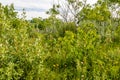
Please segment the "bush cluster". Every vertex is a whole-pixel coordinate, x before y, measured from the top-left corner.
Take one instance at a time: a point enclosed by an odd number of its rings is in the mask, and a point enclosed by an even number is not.
[[[35,18],[31,20],[25,20],[24,15],[23,18],[17,18],[17,12],[14,11],[14,9],[13,5],[9,6],[2,6],[2,4],[0,4],[0,80],[120,80],[120,35],[120,24],[119,22],[115,22],[115,17],[113,21],[113,18],[112,18],[103,22],[104,21],[97,21],[98,19],[94,18],[93,20],[89,19],[89,18],[82,21],[78,27],[74,22],[67,22],[67,23],[54,17],[45,19],[37,18]],[[101,24],[105,24],[106,25],[101,25]]]

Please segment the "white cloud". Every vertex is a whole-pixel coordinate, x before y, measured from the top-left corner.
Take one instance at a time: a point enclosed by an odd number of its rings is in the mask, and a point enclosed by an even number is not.
[[[14,4],[14,5],[17,9],[17,7],[24,8],[36,8],[49,9],[51,6],[50,2],[52,1],[50,0],[0,0],[0,2],[6,5],[7,4],[15,3]]]
[[[0,2],[4,5],[10,5],[12,2],[14,5],[16,10],[18,10],[18,14],[21,14],[22,12],[23,7],[25,10],[26,8],[26,13],[27,19],[31,19],[33,17],[40,17],[38,16],[45,18],[49,16],[44,13],[52,7],[52,0],[0,0]],[[30,11],[28,10],[31,9]]]
[[[25,9],[27,9],[26,12],[27,18],[27,19],[31,19],[33,17],[40,17],[38,16],[45,18],[49,16],[44,13],[51,8],[53,3],[53,1],[57,2],[55,1],[57,0],[0,0],[0,4],[1,3],[4,5],[8,5],[6,4],[10,5],[12,2],[14,5],[16,10],[18,10],[18,13],[21,14],[21,10],[24,8]],[[94,3],[98,0],[87,0],[89,4],[90,3]],[[66,0],[58,0],[63,2]],[[28,10],[28,9],[32,9],[30,10]]]
[[[37,18],[39,17],[46,18],[50,16],[44,13],[46,12],[42,12],[32,11],[27,11],[26,14],[26,19],[31,19],[36,17]],[[21,16],[22,12],[20,11],[18,11],[18,17],[22,17],[22,14]]]

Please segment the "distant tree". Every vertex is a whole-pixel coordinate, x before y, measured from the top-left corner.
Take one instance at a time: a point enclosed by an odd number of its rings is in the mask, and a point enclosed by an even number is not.
[[[43,19],[39,17],[40,18],[34,18],[30,21],[35,27],[36,28],[41,29],[39,30],[43,30],[45,27]]]
[[[0,2],[0,16],[1,18],[4,17],[11,19],[16,18],[17,17],[17,13],[14,8],[14,5],[13,4],[9,5],[7,5],[3,6]]]
[[[59,14],[59,9],[58,11],[59,5],[57,5],[53,4],[52,8],[47,11],[46,14],[48,14],[52,17],[57,17],[55,16]]]

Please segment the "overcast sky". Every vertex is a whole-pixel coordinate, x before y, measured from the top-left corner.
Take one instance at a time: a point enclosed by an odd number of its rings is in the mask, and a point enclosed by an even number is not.
[[[17,11],[18,13],[19,11],[19,16],[21,14],[23,7],[26,11],[27,20],[28,19],[30,19],[34,17],[41,17],[45,18],[49,16],[44,13],[51,8],[53,3],[53,1],[56,1],[54,0],[0,0],[0,3],[4,4],[2,5],[7,5],[8,3],[8,5],[12,3],[14,4],[15,8]],[[88,0],[88,3],[93,3],[97,1],[98,0]]]

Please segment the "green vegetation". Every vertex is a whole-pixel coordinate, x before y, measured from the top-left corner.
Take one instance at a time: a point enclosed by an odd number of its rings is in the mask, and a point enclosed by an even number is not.
[[[120,4],[119,0],[98,0],[98,2],[91,6],[89,5],[79,4],[76,6],[85,6],[76,14],[77,16],[78,24],[74,21],[62,18],[66,20],[61,20],[55,16],[61,14],[58,8],[62,7],[58,5],[53,5],[53,8],[46,12],[52,16],[46,19],[38,18],[34,18],[31,20],[26,20],[24,12],[22,18],[17,18],[17,12],[15,12],[13,5],[8,6],[4,6],[0,3],[0,80],[120,80],[120,13],[118,9]],[[74,6],[77,0],[67,0],[69,4]],[[117,12],[113,16],[112,12]]]

